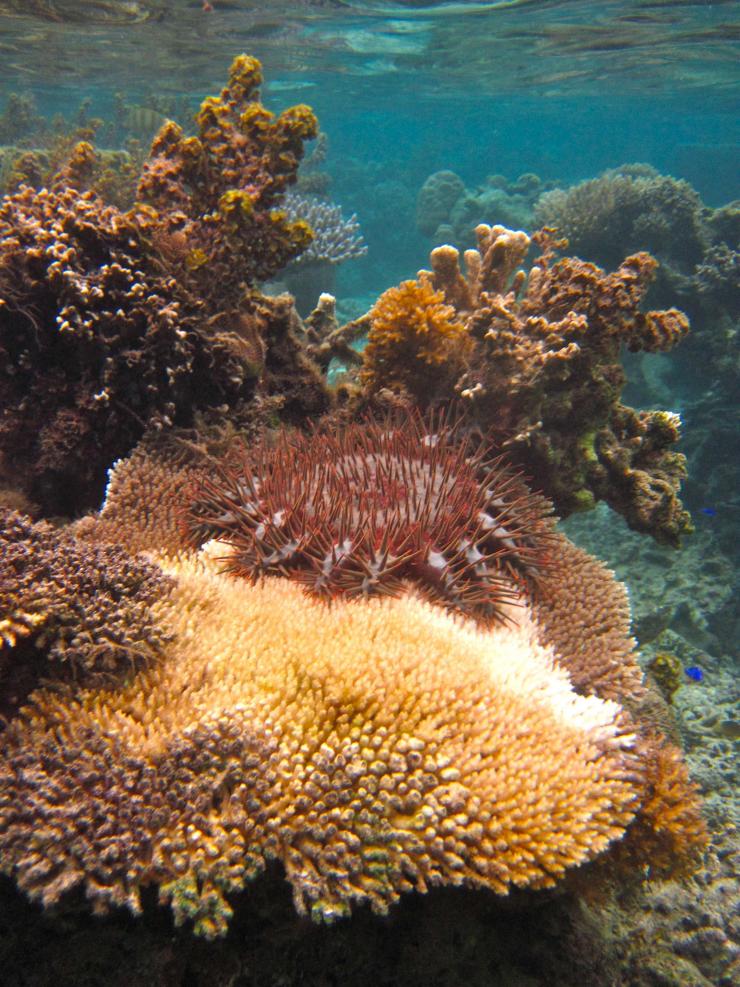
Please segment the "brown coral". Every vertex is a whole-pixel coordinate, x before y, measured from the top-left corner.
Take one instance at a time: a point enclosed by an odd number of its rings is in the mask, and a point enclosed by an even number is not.
[[[316,120],[306,107],[293,107],[274,119],[257,101],[258,62],[237,58],[222,97],[207,100],[199,116],[199,136],[187,138],[172,124],[165,125],[155,142],[138,189],[143,202],[126,214],[84,189],[96,164],[91,145],[80,142],[56,179],[38,192],[25,185],[4,200],[0,214],[0,453],[13,462],[17,482],[47,513],[73,513],[99,503],[107,467],[133,447],[145,430],[191,425],[196,409],[229,406],[232,410],[252,399],[260,372],[266,393],[272,393],[278,373],[288,397],[288,415],[325,409],[326,395],[317,372],[287,325],[284,303],[261,301],[252,290],[255,278],[275,272],[306,243],[307,229],[288,222],[273,208],[286,185],[294,179],[304,140],[312,135]],[[272,333],[273,346],[260,335]]]
[[[451,305],[446,303],[444,294],[425,282],[407,280],[383,293],[369,314],[370,326],[367,345],[363,354],[363,368],[361,377],[370,389],[385,387],[403,387],[418,400],[423,400],[428,394],[450,386],[463,369],[464,357],[471,345],[464,325]]]
[[[626,588],[604,564],[573,544],[563,535],[554,533],[548,545],[551,565],[539,575],[537,593],[532,603],[541,641],[554,645],[559,656],[559,661],[568,672],[574,687],[577,691],[619,701],[639,699],[643,694],[642,674],[635,649],[636,643],[630,633],[630,607]]]
[[[637,866],[642,867],[649,878],[653,879],[686,877],[695,871],[708,844],[708,831],[702,815],[698,786],[691,781],[681,750],[659,734],[649,733],[640,740],[640,757],[644,772],[643,789],[639,814],[629,828],[626,838],[617,851],[617,859],[633,868]]]
[[[691,524],[676,495],[685,471],[683,457],[669,448],[678,438],[678,419],[663,412],[637,412],[618,402],[626,378],[619,359],[621,346],[634,350],[666,350],[688,331],[688,319],[675,309],[643,313],[639,306],[655,269],[655,261],[645,252],[627,258],[613,274],[573,258],[555,259],[556,250],[564,246],[544,230],[533,238],[542,251],[527,276],[520,268],[531,245],[527,234],[481,224],[477,229],[479,249],[465,252],[466,274],[460,271],[458,250],[447,245],[431,253],[431,271],[420,271],[418,284],[442,292],[462,323],[470,345],[465,368],[453,388],[469,404],[473,420],[498,431],[505,449],[522,465],[563,516],[604,499],[636,529],[651,532],[658,540],[676,544]],[[451,389],[445,380],[435,388],[423,377],[423,386],[403,382],[423,403],[449,398]],[[405,376],[414,377],[415,362],[407,360]],[[371,386],[382,387],[382,376],[376,373]]]
[[[21,887],[48,905],[81,882],[98,912],[120,903],[138,911],[140,888],[157,882],[161,900],[171,902],[178,922],[191,917],[202,935],[222,934],[231,911],[224,896],[243,886],[270,858],[282,861],[299,910],[329,920],[364,901],[382,913],[405,891],[441,884],[468,884],[506,893],[510,886],[551,887],[567,869],[598,854],[622,834],[637,807],[640,772],[619,706],[573,692],[549,651],[536,644],[527,612],[516,608],[508,625],[483,632],[413,598],[326,604],[306,598],[300,588],[280,579],[253,586],[215,574],[207,558],[169,565],[178,586],[158,607],[159,618],[176,635],[167,659],[116,692],[83,689],[74,700],[39,691],[30,706],[9,725],[0,745],[0,844],[3,870],[14,873]]]
[[[168,637],[152,616],[151,606],[169,587],[171,581],[156,567],[114,545],[86,545],[66,531],[57,530],[45,522],[35,523],[15,512],[0,509],[0,707],[6,713],[18,704],[41,674],[87,682],[116,674],[127,673],[159,656]]]
[[[270,277],[301,252],[312,240],[311,228],[304,222],[291,222],[280,208],[280,196],[295,179],[305,140],[315,137],[318,131],[316,119],[308,106],[293,106],[276,117],[260,104],[261,66],[256,59],[241,54],[231,65],[228,84],[219,96],[205,99],[197,116],[198,134],[188,137],[173,121],[166,122],[154,139],[150,157],[145,164],[136,194],[143,205],[139,215],[165,259],[173,257],[170,246],[181,244],[177,275],[199,296],[221,311],[241,304],[245,286]]]

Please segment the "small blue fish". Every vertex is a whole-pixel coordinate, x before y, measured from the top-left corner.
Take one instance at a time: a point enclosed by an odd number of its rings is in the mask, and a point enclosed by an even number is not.
[[[700,512],[709,517],[715,517],[717,513],[716,509],[712,507],[704,507],[700,509]]]
[[[691,666],[684,669],[685,673],[688,677],[694,681],[698,682],[702,681],[704,676],[702,669],[697,666]]]

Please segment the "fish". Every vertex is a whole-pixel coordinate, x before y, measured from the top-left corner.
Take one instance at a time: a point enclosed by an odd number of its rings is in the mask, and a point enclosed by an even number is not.
[[[715,517],[717,513],[716,509],[712,507],[702,507],[700,510],[701,513],[709,517]]]
[[[697,666],[691,666],[684,669],[686,675],[691,679],[696,682],[702,682],[704,675],[702,669]]]
[[[138,137],[149,137],[159,129],[166,120],[164,115],[151,108],[146,106],[131,105],[126,107],[123,120],[126,130]]]

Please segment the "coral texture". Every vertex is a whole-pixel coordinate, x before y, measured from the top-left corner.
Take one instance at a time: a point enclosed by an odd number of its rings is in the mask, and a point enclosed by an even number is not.
[[[133,221],[89,192],[24,188],[0,207],[0,440],[0,450],[13,459],[15,477],[26,477],[30,494],[44,506],[58,511],[99,499],[105,468],[133,446],[147,424],[157,427],[188,419],[200,399],[232,400],[255,384],[249,368],[225,338],[196,331],[194,318],[200,305],[184,305],[174,278],[157,272],[144,256],[139,230]],[[208,366],[209,385],[198,395],[198,376]]]
[[[206,100],[198,117],[199,136],[187,138],[171,122],[160,130],[138,186],[142,202],[126,214],[84,189],[94,157],[91,146],[80,143],[51,187],[36,191],[26,186],[4,200],[0,215],[0,453],[13,462],[14,479],[49,513],[71,513],[99,502],[107,467],[133,447],[146,429],[190,424],[196,409],[239,405],[252,399],[261,371],[268,394],[274,384],[271,362],[287,377],[302,363],[299,379],[287,382],[293,408],[308,393],[303,380],[312,376],[308,359],[296,357],[297,339],[286,332],[281,304],[262,301],[249,291],[256,278],[273,273],[309,241],[306,225],[291,224],[272,208],[294,176],[304,139],[313,133],[315,121],[307,107],[293,107],[276,119],[258,103],[259,63],[241,56],[233,64],[229,84],[220,97]],[[276,321],[274,352],[269,341],[273,313]],[[307,390],[321,391],[316,370]],[[312,395],[312,410],[321,407],[321,396]]]
[[[649,165],[634,164],[607,171],[598,178],[587,180],[567,189],[555,189],[544,193],[536,204],[535,215],[539,223],[556,228],[567,237],[571,248],[580,256],[607,266],[617,265],[625,253],[645,249],[661,257],[661,261],[688,274],[700,260],[707,247],[709,238],[700,197],[687,182],[659,173]]]
[[[429,283],[408,280],[382,294],[369,314],[370,326],[367,345],[364,350],[362,379],[370,388],[402,386],[419,400],[450,387],[464,369],[464,358],[472,346],[465,326],[452,305],[448,304],[442,291],[434,289]]]
[[[540,633],[540,640],[554,645],[559,655],[559,662],[566,668],[576,691],[619,701],[636,700],[643,696],[642,675],[630,630],[631,617],[629,600],[626,588],[603,563],[576,546],[560,533],[554,533],[548,541],[549,565],[540,572],[537,582],[537,591],[531,603]]]
[[[228,82],[220,96],[205,99],[197,116],[198,135],[186,136],[178,125],[169,120],[155,137],[149,159],[145,163],[137,193],[144,207],[140,212],[140,221],[151,228],[151,236],[170,266],[176,263],[180,278],[218,312],[240,304],[245,286],[270,277],[309,245],[313,234],[304,220],[290,221],[280,206],[281,195],[295,179],[305,140],[316,137],[318,123],[308,106],[292,106],[277,117],[262,106],[258,97],[262,78],[260,62],[243,54],[233,61]]]
[[[34,523],[18,513],[2,510],[0,514],[0,706],[6,714],[42,674],[83,682],[127,673],[159,656],[168,637],[152,616],[152,604],[169,589],[171,581],[155,566],[113,544],[93,544],[80,541],[67,531],[55,529],[45,522]]]
[[[414,598],[325,603],[312,600],[288,580],[268,579],[256,586],[217,574],[206,556],[202,561],[182,559],[165,567],[178,585],[158,607],[159,618],[175,636],[166,659],[117,691],[81,690],[71,699],[41,690],[0,739],[0,842],[2,865],[30,895],[49,905],[80,883],[98,912],[124,903],[137,912],[141,887],[156,882],[179,922],[192,918],[199,934],[221,935],[232,912],[224,896],[242,887],[271,858],[282,862],[299,910],[330,921],[363,901],[382,913],[405,891],[446,883],[487,887],[504,894],[512,886],[551,887],[567,869],[598,854],[623,833],[639,804],[640,768],[632,753],[633,738],[616,703],[576,695],[548,649],[538,646],[525,609],[515,608],[508,623],[485,631]]]
[[[282,432],[275,443],[259,442],[203,478],[195,491],[188,521],[197,545],[212,537],[228,544],[227,570],[254,580],[265,574],[286,574],[320,596],[356,596],[396,593],[407,579],[434,601],[485,620],[496,616],[504,602],[511,598],[511,581],[531,591],[540,569],[547,564],[551,529],[545,501],[534,496],[500,461],[487,461],[457,429],[442,419],[427,428],[420,418],[411,415],[403,421],[370,421],[333,430],[325,428],[308,435]]]
[[[669,412],[637,412],[619,402],[625,376],[619,360],[620,347],[651,352],[669,349],[688,331],[688,319],[675,309],[643,313],[639,306],[655,269],[655,261],[645,252],[627,258],[612,275],[575,258],[554,259],[557,244],[545,230],[533,238],[542,251],[528,275],[519,269],[530,247],[527,234],[481,224],[477,229],[479,249],[465,252],[466,276],[460,271],[458,250],[450,246],[439,247],[431,253],[431,271],[422,271],[410,291],[442,293],[462,325],[470,347],[463,375],[458,375],[454,389],[469,405],[472,419],[497,432],[504,447],[553,501],[561,516],[591,506],[600,498],[625,516],[631,526],[675,545],[691,523],[676,494],[685,471],[684,457],[672,449],[679,436],[679,418]],[[436,370],[441,384],[435,391],[427,377],[417,378],[417,366],[423,367],[424,337],[410,333],[408,320],[398,319],[412,354],[387,382],[384,378],[385,364],[378,363],[368,346],[362,376],[371,392],[395,383],[426,403],[450,397],[449,380],[458,370],[459,350]],[[395,343],[395,334],[389,333],[388,345]]]
[[[445,242],[461,248],[471,247],[476,243],[475,228],[481,222],[496,223],[517,228],[533,228],[533,207],[545,187],[537,175],[526,173],[513,182],[500,175],[490,175],[477,188],[466,188],[459,176],[449,171],[438,171],[429,176],[418,193],[416,209],[416,228],[425,236],[431,237],[436,243]]]
[[[313,239],[292,264],[300,266],[313,263],[339,264],[347,260],[364,256],[367,252],[367,247],[363,241],[358,220],[354,213],[348,219],[342,214],[341,207],[313,195],[306,195],[288,190],[281,202],[281,208],[285,213],[289,221],[293,223],[302,221],[308,223],[313,233]]]

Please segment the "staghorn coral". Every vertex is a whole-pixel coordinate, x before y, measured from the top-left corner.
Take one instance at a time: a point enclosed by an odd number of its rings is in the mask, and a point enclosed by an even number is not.
[[[465,326],[441,291],[434,289],[429,283],[407,280],[383,293],[369,314],[370,325],[367,344],[364,350],[361,379],[371,391],[386,386],[401,386],[419,400],[450,387],[464,367],[464,357],[470,349],[470,340]]]
[[[408,282],[408,292],[427,298],[441,291],[448,306],[444,316],[463,328],[454,338],[466,341],[465,369],[453,385],[477,423],[496,430],[507,453],[524,468],[564,516],[604,499],[637,530],[649,532],[657,539],[676,545],[691,523],[676,494],[685,472],[684,457],[671,449],[679,435],[679,417],[667,412],[637,412],[618,401],[626,378],[618,357],[622,345],[631,350],[666,351],[688,331],[688,319],[675,309],[643,313],[639,306],[655,269],[655,260],[643,253],[627,258],[612,275],[574,258],[554,259],[558,243],[544,230],[533,238],[542,251],[527,276],[519,267],[531,247],[528,235],[482,224],[477,229],[479,249],[465,253],[466,276],[460,271],[458,250],[446,244],[431,253],[431,271],[421,271],[416,282]],[[457,355],[439,370],[437,381],[425,375],[424,335],[405,334],[410,353],[395,352],[404,369],[378,362],[370,346],[365,350],[362,377],[369,392],[399,384],[424,404],[451,397],[450,379],[457,368]]]
[[[220,312],[242,304],[245,286],[269,278],[309,246],[312,236],[309,225],[301,220],[291,221],[281,207],[281,196],[295,180],[305,141],[316,136],[318,123],[308,106],[292,106],[277,117],[260,105],[258,88],[262,81],[260,62],[243,54],[232,62],[228,83],[219,97],[207,97],[196,117],[198,135],[188,137],[172,120],[164,124],[154,139],[149,159],[145,162],[137,192],[140,203],[140,222],[146,226],[168,265],[177,267],[178,276],[192,290]]]
[[[22,515],[2,508],[0,515],[0,707],[5,712],[16,706],[42,674],[89,683],[114,674],[128,673],[159,655],[168,637],[152,616],[152,605],[172,584],[157,567],[115,545],[84,543],[65,530],[57,530],[45,522],[34,523]]]
[[[639,804],[640,768],[631,751],[633,739],[617,704],[576,695],[546,649],[536,644],[526,610],[515,609],[507,625],[483,632],[413,598],[327,604],[311,600],[289,581],[269,579],[255,586],[216,574],[207,556],[165,565],[178,584],[158,608],[159,618],[175,636],[166,660],[115,692],[80,690],[72,699],[41,690],[0,740],[0,843],[3,867],[31,895],[49,906],[80,883],[98,912],[123,903],[138,912],[140,888],[156,882],[179,922],[192,918],[200,935],[221,935],[232,912],[226,899],[275,857],[283,864],[298,910],[328,920],[347,913],[351,905],[366,902],[382,913],[404,892],[443,883],[477,885],[505,894],[510,886],[552,887],[567,869],[598,854],[621,835]],[[26,839],[29,824],[37,834],[31,847]]]
[[[490,461],[443,418],[428,427],[416,416],[395,423],[389,420],[314,431],[311,435],[281,433],[275,443],[260,442],[242,450],[195,484],[187,520],[196,545],[214,537],[228,545],[227,570],[255,581],[265,574],[285,574],[321,597],[394,594],[409,580],[433,601],[485,621],[501,616],[501,606],[511,599],[511,581],[532,592],[540,570],[548,564],[548,543],[552,535],[547,504],[530,492],[499,460]]]

